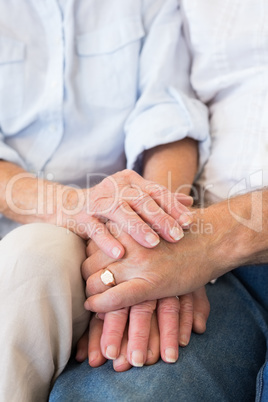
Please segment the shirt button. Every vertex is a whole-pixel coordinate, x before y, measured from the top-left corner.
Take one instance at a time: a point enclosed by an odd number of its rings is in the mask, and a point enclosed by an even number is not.
[[[52,81],[51,87],[54,88],[58,87],[58,82],[54,81],[53,83]]]

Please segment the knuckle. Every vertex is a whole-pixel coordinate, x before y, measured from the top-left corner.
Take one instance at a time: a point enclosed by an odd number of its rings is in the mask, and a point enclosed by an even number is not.
[[[114,322],[113,326],[114,325],[113,327],[109,327],[106,332],[106,336],[109,337],[117,338],[122,336],[123,334],[117,326],[116,327]]]
[[[149,186],[149,192],[148,190],[149,195],[153,198],[161,199],[164,200],[169,193],[169,191],[163,186],[155,184]]]
[[[114,206],[113,207],[110,212],[112,216],[113,215],[116,215],[123,212],[129,211],[129,204],[123,199],[118,199]]]
[[[166,327],[165,330],[165,338],[172,339],[178,339],[179,335],[179,327],[177,326],[169,326],[171,327]]]
[[[98,293],[96,287],[94,283],[95,282],[90,279],[92,278],[88,278],[86,281],[86,293],[87,297],[89,297]]]
[[[138,328],[133,332],[132,337],[132,339],[134,339],[136,344],[142,344],[147,343],[148,337],[148,331],[144,329],[140,328]]]
[[[131,201],[131,205],[136,208],[140,208],[145,204],[147,204],[150,200],[151,202],[151,197],[147,194],[142,192],[138,195],[135,194]]]
[[[174,297],[175,298],[164,299],[160,304],[159,302],[158,311],[161,313],[165,315],[167,314],[178,315],[180,310],[180,303],[178,299]]]
[[[189,321],[183,320],[184,321],[180,321],[180,333],[185,332],[189,334],[190,334],[193,328],[193,321]]]
[[[186,300],[181,300],[180,305],[180,311],[183,313],[193,313],[194,307],[193,308],[193,304],[192,302],[187,300],[185,301]]]
[[[182,211],[181,210],[180,205],[179,203],[175,203],[171,201],[167,204],[167,209],[168,213],[172,215],[172,216],[176,216],[178,218],[182,215]]]
[[[134,171],[130,169],[124,169],[124,172],[123,170],[125,177],[130,178],[137,178],[139,175]]]
[[[129,309],[127,308],[122,308],[122,309],[109,313],[112,317],[116,320],[128,317],[128,315]]]
[[[129,182],[129,181],[133,176],[134,172],[132,170],[128,169],[125,169],[121,171],[116,173],[113,175],[114,177],[119,179],[121,182],[122,178],[124,182],[125,181]]]
[[[132,313],[134,313],[136,315],[145,315],[151,316],[153,313],[155,309],[155,305],[154,305],[150,303],[143,303],[132,307]]]
[[[155,216],[154,221],[154,227],[158,227],[161,228],[168,226],[169,226],[171,218],[166,214],[166,213],[162,212]]]
[[[91,214],[100,214],[107,210],[109,205],[109,198],[107,197],[96,197],[95,199],[94,197],[90,203],[90,210]]]
[[[89,234],[90,238],[94,238],[99,237],[104,234],[104,225],[101,223],[96,223],[92,225],[91,225],[89,230]]]

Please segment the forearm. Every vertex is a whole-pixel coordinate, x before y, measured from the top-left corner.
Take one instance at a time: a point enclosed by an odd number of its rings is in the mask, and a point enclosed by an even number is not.
[[[144,157],[144,167],[143,174],[144,178],[154,181],[165,186],[173,192],[177,191],[182,193],[189,194],[197,170],[198,158],[198,151],[197,142],[189,138],[185,138],[185,139],[172,143],[159,146],[146,151]]]
[[[56,199],[59,192],[63,187],[61,185],[37,178],[36,176],[27,172],[20,167],[12,163],[0,161],[0,212],[10,219],[21,223],[42,222],[55,221],[56,217],[57,203]]]
[[[258,191],[241,196],[213,205],[206,209],[197,211],[195,226],[196,233],[193,237],[201,236],[206,251],[207,263],[211,271],[213,276],[217,277],[239,266],[250,264],[268,263],[268,190]],[[193,236],[189,232],[189,239]]]

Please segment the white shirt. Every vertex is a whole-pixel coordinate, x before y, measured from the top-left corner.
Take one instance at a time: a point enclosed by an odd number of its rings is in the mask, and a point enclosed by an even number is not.
[[[268,24],[268,0],[146,0],[100,0],[90,1],[66,0],[63,16],[55,0],[22,0],[16,3],[0,0],[0,157],[22,165],[32,171],[43,171],[44,177],[50,174],[58,181],[84,186],[88,173],[110,174],[127,166],[138,169],[144,149],[189,136],[200,141],[200,166],[207,160],[209,145],[206,109],[201,103],[208,105],[212,140],[211,153],[199,182],[209,190],[207,198],[215,200],[268,185]],[[200,101],[195,100],[189,84],[189,78],[193,89]],[[189,62],[188,50],[191,54],[191,70]]]
[[[212,142],[211,153],[199,183],[210,190],[205,198],[213,201],[243,192],[247,192],[268,185],[268,6],[268,0],[181,0],[185,31],[192,56],[191,83],[199,99],[209,106],[210,123]]]
[[[26,0],[12,1],[0,0],[0,158],[20,165],[32,172],[42,172],[42,176],[63,183],[84,187],[90,185],[95,174],[102,177],[128,167],[139,170],[144,150],[162,144],[175,141],[188,136],[200,141],[200,167],[206,161],[209,150],[209,133],[206,107],[195,96],[189,84],[190,60],[181,29],[182,17],[177,0],[67,0],[59,4],[57,0]],[[0,222],[0,236],[9,231],[15,224],[3,218]]]

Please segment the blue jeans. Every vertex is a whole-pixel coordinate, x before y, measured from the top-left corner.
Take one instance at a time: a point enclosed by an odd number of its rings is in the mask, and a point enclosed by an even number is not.
[[[180,356],[178,362],[174,364],[166,364],[161,361],[151,367],[134,368],[124,373],[116,373],[113,369],[110,361],[101,367],[93,369],[85,362],[79,365],[72,358],[65,370],[56,382],[50,396],[49,402],[62,401],[66,402],[99,401],[123,402],[134,401],[184,401],[188,402],[211,401],[230,401],[241,402],[254,401],[263,402],[268,401],[268,357],[267,353],[268,331],[268,266],[260,267],[244,267],[227,274],[218,280],[215,285],[207,285],[207,291],[211,306],[211,313],[208,321],[206,334],[202,335],[192,334],[191,342],[188,347],[180,349]]]

